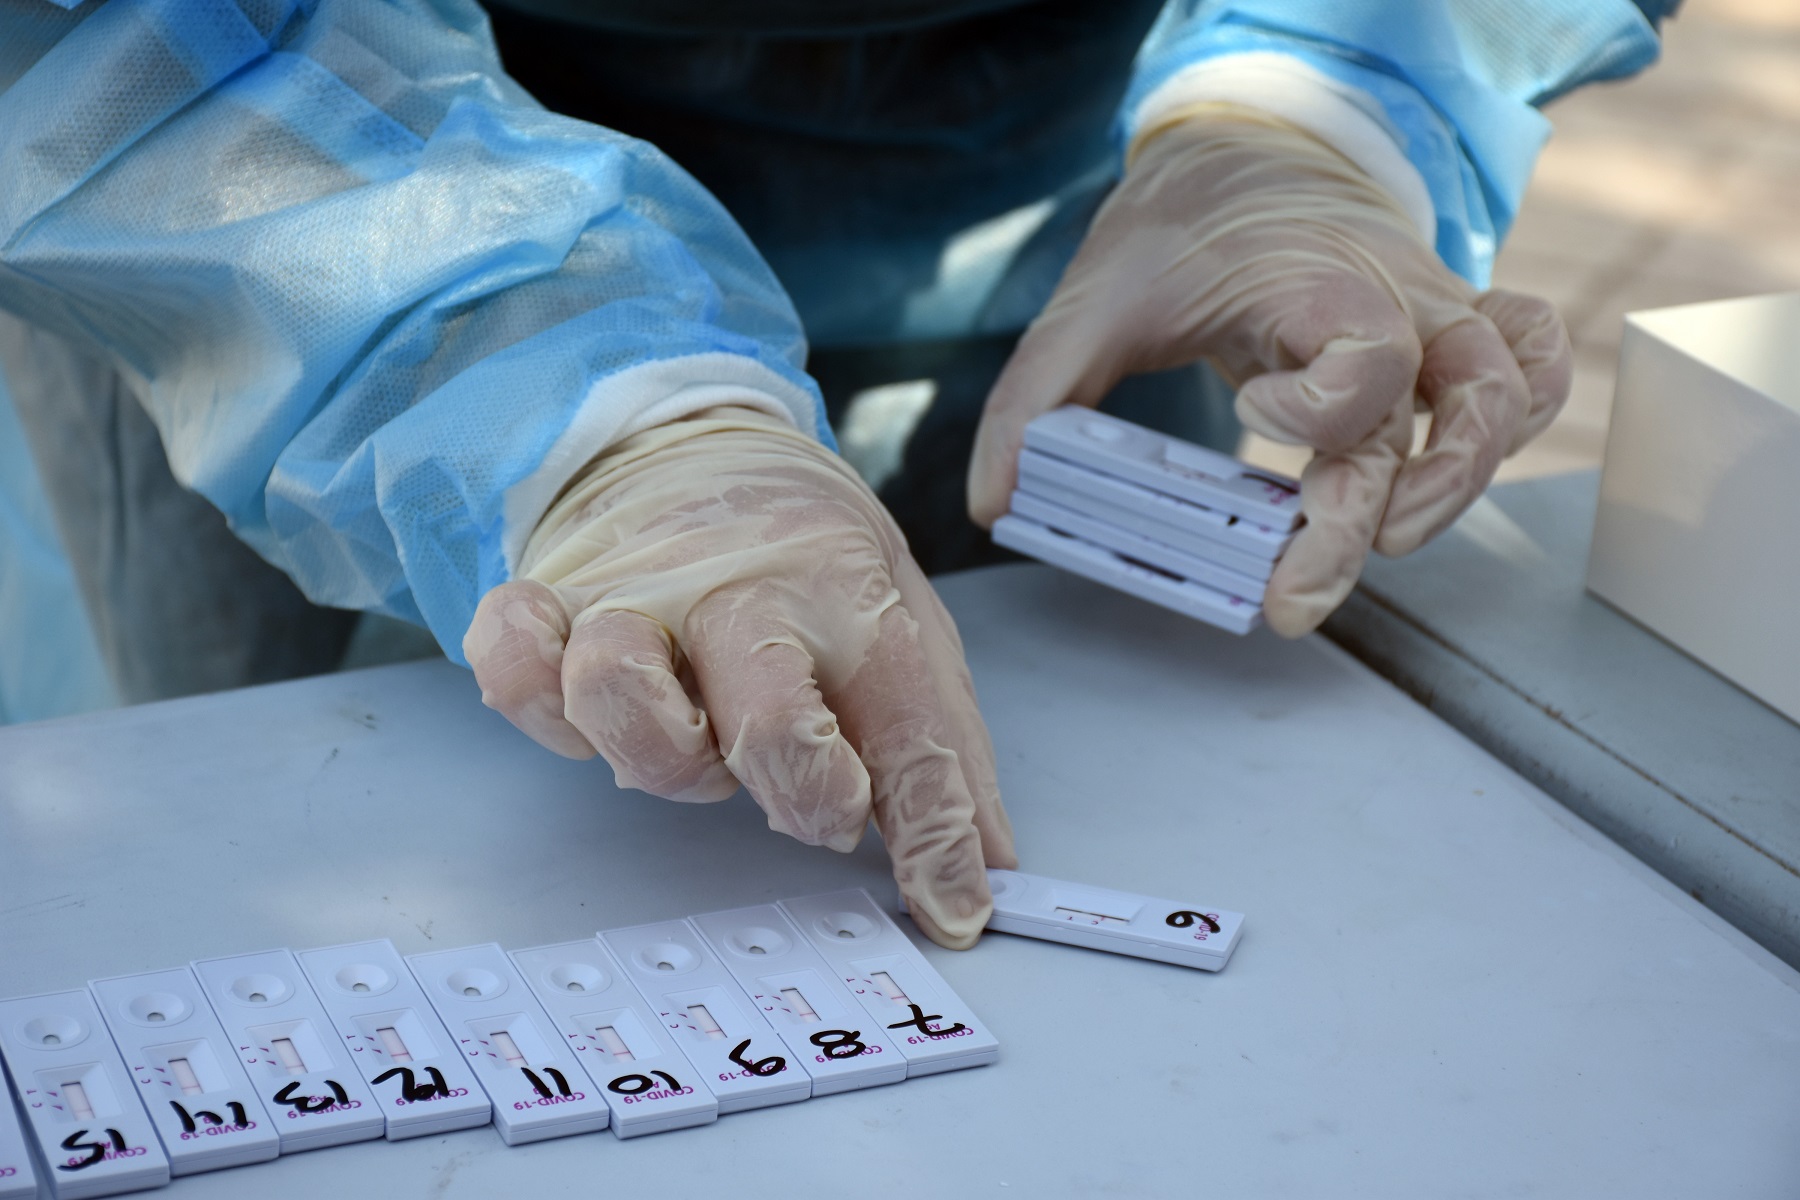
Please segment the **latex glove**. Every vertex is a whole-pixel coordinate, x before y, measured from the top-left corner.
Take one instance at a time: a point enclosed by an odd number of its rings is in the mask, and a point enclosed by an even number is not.
[[[1099,212],[1048,306],[1029,328],[988,398],[970,469],[970,515],[986,527],[1006,511],[1027,422],[1062,403],[1096,405],[1122,376],[1210,360],[1239,391],[1235,409],[1246,427],[1273,439],[1316,449],[1301,481],[1305,525],[1274,571],[1264,603],[1267,623],[1280,634],[1298,636],[1313,629],[1349,594],[1371,546],[1387,555],[1409,553],[1444,529],[1485,489],[1501,459],[1547,427],[1567,397],[1573,371],[1568,337],[1552,306],[1535,298],[1497,290],[1479,294],[1444,267],[1399,207],[1359,169],[1310,135],[1253,110],[1209,103],[1142,134],[1126,175]],[[1415,401],[1432,413],[1423,452],[1410,457]]]
[[[632,437],[598,458],[546,514],[524,551],[520,575],[483,597],[463,644],[487,703],[544,746],[573,759],[603,754],[620,784],[677,801],[718,801],[745,787],[780,833],[848,853],[874,815],[914,920],[939,944],[959,949],[974,944],[992,909],[984,867],[1017,865],[989,742],[955,626],[880,503],[839,457],[776,418],[743,408],[721,408]]]

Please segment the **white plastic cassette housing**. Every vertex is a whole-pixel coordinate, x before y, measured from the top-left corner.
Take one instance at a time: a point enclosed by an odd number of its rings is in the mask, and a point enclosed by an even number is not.
[[[1294,528],[1301,516],[1299,489],[1294,480],[1253,468],[1225,454],[1172,438],[1091,409],[1073,406],[1054,409],[1033,420],[1026,428],[1025,446],[1233,516],[1245,518],[1278,531]]]
[[[1244,918],[1241,914],[1194,903],[1177,902],[991,868],[987,873],[995,904],[987,929],[1208,970],[1221,970],[1236,946]]]
[[[0,1051],[18,1089],[30,1130],[48,1167],[46,1181],[57,1200],[80,1200],[162,1186],[171,1178],[169,1163],[126,1067],[90,994],[84,989],[0,1001]]]
[[[590,939],[511,952],[515,964],[577,1054],[592,1081],[611,1105],[613,1133],[623,1138],[710,1123],[718,1118],[719,1104],[701,1074],[685,1056],[607,949],[596,939]]]
[[[717,1098],[721,1114],[803,1100],[812,1096],[812,1078],[801,1061],[788,1049],[704,939],[686,921],[676,920],[603,932],[599,936],[690,1061],[700,1070]]]
[[[1018,490],[1050,501],[1254,577],[1265,579],[1297,533],[1272,530],[1121,480],[1028,449],[1021,454]]]
[[[907,1063],[880,1024],[871,1018],[805,937],[776,905],[760,905],[689,918],[787,1045],[812,1076],[814,1096],[897,1082],[906,1077]]]
[[[865,890],[856,889],[778,902],[780,907],[834,971],[871,1018],[881,1025],[908,1063],[908,1078],[995,1062],[999,1055],[998,1042]]]
[[[0,1200],[33,1200],[38,1194],[37,1179],[21,1119],[13,1102],[12,1093],[8,1092],[0,1105]],[[4,1070],[0,1068],[0,1086],[4,1085]]]
[[[194,962],[193,971],[280,1135],[283,1154],[381,1137],[385,1130],[384,1117],[291,952],[284,949]]]
[[[380,939],[301,952],[297,957],[350,1058],[374,1094],[390,1141],[486,1125],[491,1120],[490,1100],[390,940]]]
[[[518,1145],[605,1129],[610,1122],[610,1109],[506,953],[497,945],[489,944],[409,956],[405,961],[493,1103],[493,1123],[506,1145]]]
[[[1088,542],[1126,558],[1260,606],[1268,580],[1249,575],[1067,507],[1017,490],[1010,501],[1010,513]]]
[[[94,981],[88,984],[163,1144],[175,1176],[269,1160],[279,1154],[279,1134],[190,969],[185,967]]]
[[[1261,609],[1255,604],[1194,582],[1154,571],[1091,543],[1015,515],[1005,515],[996,522],[991,533],[996,543],[1140,598],[1240,635],[1247,633],[1261,624]]]

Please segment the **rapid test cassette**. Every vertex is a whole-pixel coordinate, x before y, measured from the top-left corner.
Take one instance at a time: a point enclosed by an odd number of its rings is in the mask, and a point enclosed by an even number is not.
[[[20,1118],[10,1092],[1,1099],[0,1108],[0,1200],[32,1200],[38,1195],[37,1178]],[[0,1086],[4,1085],[4,1070],[0,1068]]]
[[[1164,435],[1098,411],[1074,406],[1057,408],[1033,420],[1026,428],[1025,447],[1278,531],[1294,528],[1301,514],[1299,491],[1294,481],[1249,466],[1227,455]]]
[[[57,1200],[80,1200],[161,1186],[171,1179],[169,1161],[124,1063],[90,994],[85,989],[18,998],[0,1002],[0,1052],[18,1090],[31,1132],[48,1167],[46,1182]]]
[[[38,1194],[38,1171],[31,1166],[31,1148],[25,1144],[25,1126],[22,1126],[11,1092],[6,1092],[4,1105],[0,1105],[0,1200],[34,1200]],[[0,1070],[0,1085],[4,1085],[5,1070]]]
[[[1164,555],[1171,549],[1217,563],[1240,574],[1266,580],[1280,556],[1292,542],[1296,531],[1261,526],[1030,450],[1023,451],[1019,461],[1019,488],[1013,496],[1028,495],[1055,504],[1057,513],[1071,511],[1089,516],[1100,536],[1112,538],[1118,530],[1128,532],[1151,544],[1153,554]]]
[[[812,1078],[799,1058],[791,1053],[700,934],[683,919],[601,932],[599,936],[693,1065],[702,1072],[718,1102],[720,1114],[805,1100],[812,1096]]]
[[[871,1017],[883,1027],[907,1061],[907,1078],[993,1063],[999,1057],[998,1041],[975,1017],[905,935],[861,888],[779,902],[778,906],[805,935]]]
[[[292,952],[284,949],[194,962],[193,970],[242,1065],[257,1088],[278,1131],[282,1155],[384,1136],[385,1118],[301,970]]]
[[[992,533],[997,543],[1235,633],[1243,634],[1259,625],[1268,580],[1297,533],[1301,518],[1299,483],[1091,410],[1065,407],[1040,416],[1027,427],[1015,493]]]
[[[1014,492],[1009,514],[1099,545],[1103,542],[1116,554],[1246,601],[1260,605],[1266,590],[1267,574],[1272,572],[1273,562],[1263,565],[1258,574],[1248,574],[1121,527],[1113,526],[1076,510],[1023,492]]]
[[[996,543],[1148,601],[1237,634],[1248,633],[1262,622],[1258,604],[1135,562],[1111,550],[1017,516],[1007,515],[997,521],[991,532]]]
[[[190,968],[184,967],[93,981],[88,985],[169,1157],[171,1174],[177,1176],[271,1160],[280,1153],[279,1135]]]
[[[493,1122],[504,1144],[513,1146],[604,1129],[611,1122],[611,1110],[504,951],[495,944],[412,955],[406,960],[415,978],[467,1061],[472,1064],[493,1106]]]
[[[718,1118],[719,1103],[700,1073],[685,1056],[604,945],[594,938],[512,952],[512,959],[611,1107],[613,1132],[621,1139],[710,1123]]]
[[[777,905],[768,904],[691,917],[689,921],[723,961],[736,980],[812,1076],[814,1096],[898,1082],[907,1076],[907,1062],[877,1021],[872,1020],[855,997]]]
[[[1237,944],[1244,919],[1242,914],[1195,904],[1186,904],[999,869],[987,870],[994,907],[986,929],[1207,970],[1222,969]]]
[[[391,941],[381,939],[300,952],[297,957],[351,1060],[375,1096],[390,1141],[487,1125],[491,1119],[490,1100]]]

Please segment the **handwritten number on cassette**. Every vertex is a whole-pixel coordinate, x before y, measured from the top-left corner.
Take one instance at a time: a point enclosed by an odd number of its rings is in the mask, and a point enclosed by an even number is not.
[[[184,1105],[171,1099],[170,1103],[180,1119],[184,1133],[192,1134],[198,1131],[197,1119],[205,1119],[210,1126],[219,1127],[228,1124],[219,1115],[208,1110],[198,1110],[191,1114]],[[232,1123],[236,1128],[243,1129],[249,1125],[248,1115],[243,1103],[232,1100],[229,1105],[233,1119]]]
[[[553,1099],[553,1093],[540,1076],[532,1068],[520,1068],[536,1093],[544,1099]],[[573,1093],[567,1080],[563,1073],[555,1067],[547,1067],[543,1070],[554,1079],[559,1093],[563,1098],[571,1097]]]
[[[1214,916],[1189,910],[1179,910],[1169,915],[1165,920],[1166,925],[1177,928],[1187,928],[1197,923],[1201,924],[1211,933],[1221,932],[1221,927]]]
[[[332,1089],[334,1099],[294,1095],[301,1084],[299,1080],[290,1081],[274,1094],[273,1101],[278,1104],[290,1105],[298,1112],[304,1114],[316,1113],[329,1108],[334,1104],[343,1105],[349,1103],[349,1097],[345,1089],[337,1082],[329,1079],[324,1082]]]
[[[744,1056],[751,1044],[751,1039],[744,1039],[729,1054],[730,1061],[745,1069],[753,1076],[762,1077],[772,1076],[783,1070],[786,1064],[785,1059],[779,1056],[771,1056],[757,1060],[750,1060]]]
[[[909,1003],[911,1018],[887,1026],[888,1029],[895,1030],[911,1027],[916,1029],[922,1034],[933,1037],[946,1036],[960,1032],[967,1027],[962,1023],[958,1022],[948,1028],[940,1029],[931,1028],[929,1022],[943,1020],[942,1014],[926,1014],[917,1003]]]
[[[421,1085],[417,1083],[414,1071],[410,1067],[396,1066],[375,1077],[370,1083],[378,1085],[398,1075],[401,1080],[401,1091],[403,1098],[409,1102],[418,1102],[449,1095],[450,1088],[440,1070],[434,1066],[425,1068],[431,1079],[430,1083]]]
[[[656,1081],[645,1074],[633,1073],[616,1078],[607,1085],[608,1089],[616,1093],[629,1096],[634,1096],[650,1090],[657,1086]],[[672,1092],[680,1092],[683,1086],[672,1076],[662,1070],[653,1070],[649,1074],[660,1078]]]
[[[63,1149],[71,1151],[86,1150],[89,1156],[79,1161],[58,1164],[58,1170],[77,1171],[101,1162],[107,1154],[107,1143],[102,1141],[83,1141],[88,1131],[84,1129],[78,1129],[65,1138],[61,1144]],[[123,1153],[128,1149],[125,1139],[118,1130],[109,1128],[103,1131],[108,1135],[114,1152]]]
[[[866,1045],[860,1041],[860,1031],[836,1030],[824,1030],[810,1036],[809,1041],[824,1051],[825,1057],[831,1059],[847,1059],[859,1055],[866,1049]]]

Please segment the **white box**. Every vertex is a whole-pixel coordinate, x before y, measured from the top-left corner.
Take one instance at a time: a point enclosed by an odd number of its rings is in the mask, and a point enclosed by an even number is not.
[[[1793,627],[1800,592],[1800,393],[1800,292],[1685,306],[1627,315],[1587,581],[1589,590],[1791,719],[1800,721],[1800,640]]]

